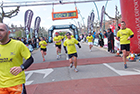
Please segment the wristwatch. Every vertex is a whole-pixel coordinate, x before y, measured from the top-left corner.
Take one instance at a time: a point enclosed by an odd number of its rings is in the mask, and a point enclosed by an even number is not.
[[[25,69],[23,65],[20,66],[23,72],[24,68]]]

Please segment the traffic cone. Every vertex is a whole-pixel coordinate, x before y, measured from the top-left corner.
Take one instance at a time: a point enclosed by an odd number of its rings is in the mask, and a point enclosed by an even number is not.
[[[119,48],[117,50],[116,56],[119,57],[120,57]]]
[[[133,51],[131,51],[130,56],[130,60],[128,61],[132,62],[135,62],[136,61],[134,57]]]

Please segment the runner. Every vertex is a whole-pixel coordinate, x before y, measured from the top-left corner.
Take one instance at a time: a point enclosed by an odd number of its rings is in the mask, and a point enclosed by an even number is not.
[[[71,38],[75,38],[74,37],[71,33]],[[65,39],[66,41],[67,37],[65,34]]]
[[[73,66],[73,59],[71,58],[74,58],[74,64],[75,66],[74,71],[77,72],[78,72],[77,67],[77,57],[78,57],[75,45],[76,43],[79,47],[80,49],[81,47],[79,43],[75,38],[71,38],[71,33],[67,32],[66,35],[68,39],[64,41],[64,45],[63,43],[65,51],[66,54],[68,50],[68,55],[70,64],[70,68],[74,67]],[[67,50],[66,48],[67,45]]]
[[[33,57],[32,57],[30,52],[28,48],[25,46],[23,42],[17,40],[11,39],[8,37],[10,33],[9,29],[7,25],[3,23],[0,23],[0,55],[0,94],[26,94],[25,84],[25,74],[24,69],[27,69],[33,62]],[[23,63],[23,58],[27,60]]]
[[[47,44],[45,40],[44,41],[42,37],[41,36],[41,41],[39,43],[40,49],[42,56],[44,62],[45,60],[44,56],[46,55],[47,47],[46,49]]]
[[[134,34],[131,29],[127,28],[126,29],[126,24],[123,20],[121,23],[122,30],[121,28],[117,33],[117,38],[120,38],[120,41],[121,49],[123,53],[124,69],[125,68],[127,68],[126,57],[129,55],[130,51],[130,37],[131,39],[134,35]]]
[[[88,34],[90,35],[85,38],[87,39],[90,51],[91,53],[92,50],[91,49],[93,46],[93,35],[92,37],[91,33]]]
[[[55,38],[54,36],[53,40],[55,44],[57,54],[57,58],[58,60],[61,56],[61,43],[62,37],[58,35],[60,34],[57,32],[55,34]]]

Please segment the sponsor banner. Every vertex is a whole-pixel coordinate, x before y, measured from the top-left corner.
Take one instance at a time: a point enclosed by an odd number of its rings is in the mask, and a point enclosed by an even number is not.
[[[81,33],[81,29],[79,21],[78,24],[80,31]]]
[[[35,32],[35,37],[39,36],[38,35],[38,31],[40,26],[41,19],[38,15],[35,20],[34,28]]]
[[[103,5],[101,12],[101,16],[100,27],[101,30],[102,26],[102,25],[104,14],[105,9]]]
[[[32,10],[28,10],[25,12],[25,16],[24,20],[25,26],[26,38],[27,38],[26,42],[28,43],[29,35],[30,28],[33,15],[33,11]]]
[[[90,16],[88,16],[87,28],[89,34],[90,28]]]
[[[25,25],[25,29],[26,35],[28,35],[30,30],[31,23],[33,15],[33,11],[31,10],[27,10],[25,13],[25,20],[24,18]]]
[[[92,32],[93,30],[93,24],[95,16],[93,12],[91,12],[90,19],[90,26]]]

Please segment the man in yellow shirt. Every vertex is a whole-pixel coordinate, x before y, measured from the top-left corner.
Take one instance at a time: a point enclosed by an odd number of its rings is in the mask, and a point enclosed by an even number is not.
[[[60,34],[57,32],[55,34],[55,38],[54,36],[53,41],[55,44],[57,54],[57,58],[58,60],[61,56],[61,43],[62,37],[58,35]]]
[[[42,56],[44,62],[45,60],[44,55],[46,55],[47,47],[46,49],[47,44],[45,40],[41,37],[41,41],[39,43],[40,49]]]
[[[70,68],[74,67],[73,66],[73,62],[72,58],[74,58],[75,67],[74,71],[77,72],[78,72],[77,67],[77,57],[78,57],[75,45],[76,43],[79,47],[80,49],[81,47],[79,43],[75,38],[71,38],[71,33],[67,32],[66,35],[68,39],[65,40],[63,46],[64,44],[64,49],[67,54],[68,51],[68,55],[70,64]],[[67,46],[67,50],[66,48]]]
[[[74,37],[71,33],[71,38],[75,38]],[[67,39],[67,36],[65,34],[65,39]]]
[[[29,50],[22,42],[17,40],[11,39],[9,37],[10,32],[8,26],[6,24],[2,23],[0,23],[0,94],[26,94],[25,84],[25,76],[24,69],[27,69],[33,62],[33,58]],[[23,58],[27,60],[23,63]]]
[[[124,21],[122,21],[121,24],[122,29],[120,29],[117,33],[117,38],[120,38],[120,41],[121,49],[123,53],[124,69],[125,68],[127,68],[126,57],[129,55],[130,51],[130,37],[131,39],[134,35],[134,34],[131,29],[127,28],[126,29],[126,25]]]
[[[85,38],[87,39],[90,51],[91,51],[91,49],[93,46],[93,41],[92,43],[93,39],[93,35],[92,37],[91,33],[88,34],[90,35]]]

